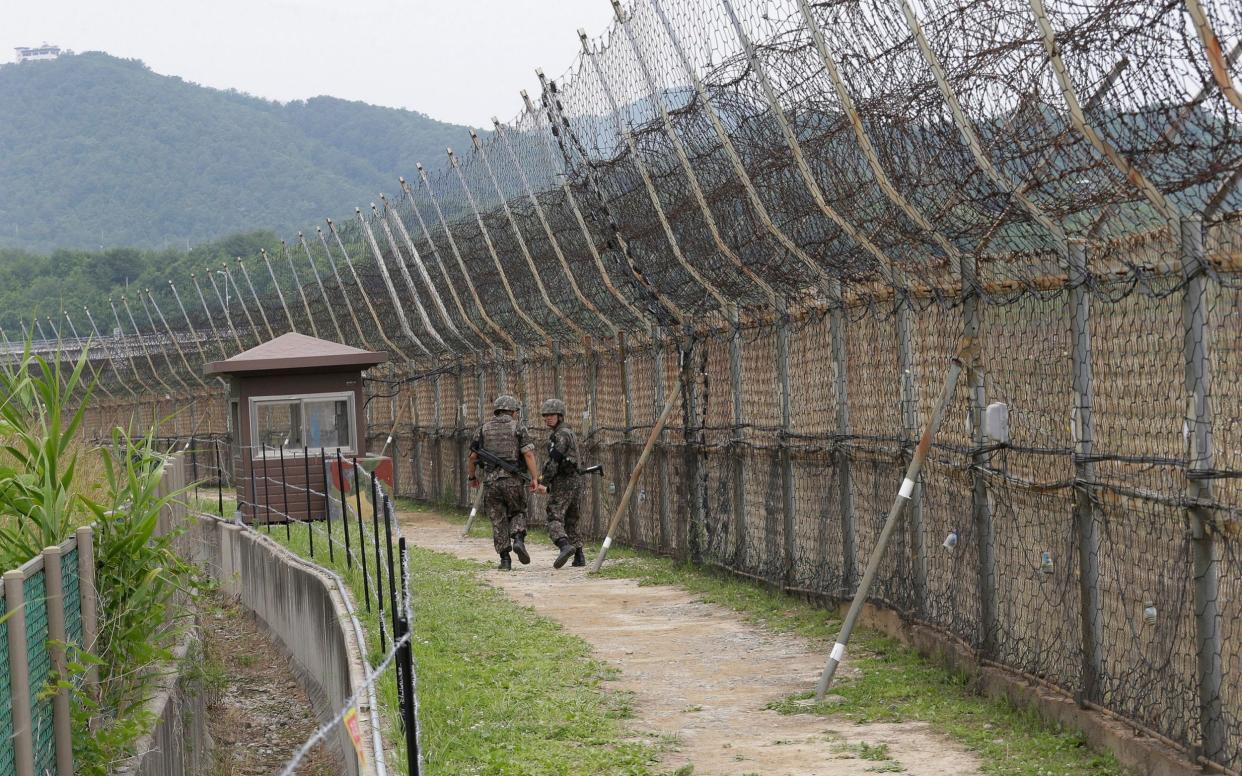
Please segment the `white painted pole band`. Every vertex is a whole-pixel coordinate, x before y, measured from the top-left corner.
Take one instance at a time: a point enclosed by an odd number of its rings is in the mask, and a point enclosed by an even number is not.
[[[602,550],[606,550],[610,548],[612,541],[611,535],[606,537],[602,544]]]
[[[912,479],[906,478],[903,482],[898,494],[900,498],[910,499],[915,485],[915,483]]]
[[[840,663],[844,656],[846,645],[837,641],[834,646],[831,652],[831,659]]]

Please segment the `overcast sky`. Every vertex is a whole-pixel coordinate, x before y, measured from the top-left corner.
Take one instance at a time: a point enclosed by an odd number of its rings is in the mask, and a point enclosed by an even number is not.
[[[508,120],[521,110],[520,89],[537,90],[536,67],[557,78],[571,64],[579,46],[576,30],[583,26],[593,37],[605,30],[612,16],[608,0],[249,0],[0,0],[0,62],[15,61],[14,47],[50,43],[76,51],[101,50],[117,56],[141,59],[154,71],[217,88],[231,88],[282,102],[323,94],[386,106],[419,110],[439,120],[489,127],[492,114]]]

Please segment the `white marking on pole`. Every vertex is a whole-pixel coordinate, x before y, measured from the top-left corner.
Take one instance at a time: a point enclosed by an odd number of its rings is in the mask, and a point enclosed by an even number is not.
[[[611,535],[606,537],[602,545],[602,550],[606,550],[610,548],[612,541]]]
[[[906,477],[903,482],[898,495],[902,498],[910,499],[916,482]]]
[[[843,643],[838,642],[835,643],[831,653],[831,659],[841,663],[844,656],[846,647]]]

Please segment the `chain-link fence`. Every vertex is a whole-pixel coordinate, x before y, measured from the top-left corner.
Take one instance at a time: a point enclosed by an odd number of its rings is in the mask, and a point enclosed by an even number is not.
[[[1235,630],[1242,395],[1236,367],[1242,347],[1242,98],[1237,88],[1242,22],[1236,3],[1196,0],[1159,4],[1116,1],[637,0],[556,79],[543,74],[518,117],[467,137],[447,158],[413,169],[394,194],[288,240],[281,255],[250,256],[174,284],[40,325],[31,337],[76,348],[93,338],[88,367],[100,390],[87,430],[165,420],[162,433],[193,441],[229,435],[225,387],[201,367],[289,331],[389,352],[390,363],[370,373],[370,446],[396,455],[400,494],[465,504],[464,443],[499,391],[516,391],[528,404],[561,395],[592,457],[609,468],[590,496],[592,531],[602,532],[602,487],[619,490],[664,399],[679,399],[617,539],[829,598],[852,594],[960,337],[975,336],[981,358],[963,379],[873,592],[876,600],[967,641],[981,658],[1053,684],[1221,767],[1242,767],[1242,668]],[[1008,432],[989,435],[982,417],[993,403],[1008,408]]]

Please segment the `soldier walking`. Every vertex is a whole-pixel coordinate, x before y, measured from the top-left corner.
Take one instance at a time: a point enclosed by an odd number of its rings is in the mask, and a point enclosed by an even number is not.
[[[493,417],[483,424],[475,435],[467,463],[467,470],[470,487],[477,487],[481,484],[475,468],[481,464],[484,470],[483,483],[486,487],[484,502],[485,510],[492,524],[494,548],[500,557],[499,569],[507,571],[512,569],[510,552],[515,553],[522,564],[529,564],[530,558],[524,544],[526,531],[527,493],[521,473],[523,467],[530,476],[529,490],[533,493],[539,485],[533,444],[529,439],[526,427],[516,416],[521,407],[516,398],[506,394],[495,399]],[[499,463],[487,462],[488,457]]]
[[[551,430],[548,446],[548,457],[543,466],[541,490],[548,493],[547,504],[547,528],[549,537],[560,550],[553,566],[559,570],[572,556],[574,566],[585,566],[585,560],[578,528],[581,482],[578,445],[575,432],[565,423],[566,404],[560,399],[552,398],[542,404],[541,413],[545,426]]]

